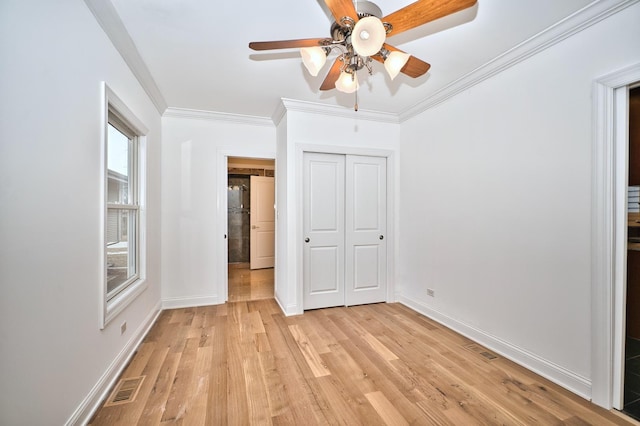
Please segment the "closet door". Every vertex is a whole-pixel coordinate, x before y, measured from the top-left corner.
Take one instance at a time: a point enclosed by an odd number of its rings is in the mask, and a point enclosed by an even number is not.
[[[305,153],[303,161],[303,236],[304,240],[303,261],[303,301],[305,309],[383,302],[386,298],[387,255],[386,242],[387,201],[386,180],[386,158],[335,154]]]
[[[344,223],[345,219],[344,199],[345,195],[345,155],[310,153],[304,153],[303,164],[303,227],[304,231],[303,268],[303,297],[304,309],[311,309],[344,305],[345,301],[344,285],[345,233]]]
[[[356,156],[350,155],[346,157],[345,254],[345,305],[385,302],[386,296],[387,259],[386,240],[387,205],[386,178],[386,158],[380,157]]]

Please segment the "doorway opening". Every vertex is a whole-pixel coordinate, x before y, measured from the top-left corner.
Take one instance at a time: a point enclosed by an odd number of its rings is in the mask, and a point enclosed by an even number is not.
[[[628,94],[629,90],[640,85],[640,62],[602,76],[594,81],[593,92],[592,201],[591,270],[592,274],[591,301],[591,357],[592,361],[591,376],[591,401],[606,409],[623,410],[624,402],[625,334],[625,308],[627,271],[628,205]]]
[[[275,160],[270,159],[262,159],[239,157],[228,157],[227,162],[227,267],[228,301],[235,302],[274,298],[274,257],[275,251],[274,236],[275,232],[274,191]]]
[[[625,324],[624,333],[624,345],[623,412],[640,421],[640,87],[629,89],[628,106],[628,169],[627,204],[627,230],[626,289],[624,309]]]

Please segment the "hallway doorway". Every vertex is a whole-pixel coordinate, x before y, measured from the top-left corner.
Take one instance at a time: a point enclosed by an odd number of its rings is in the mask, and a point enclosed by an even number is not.
[[[227,162],[227,301],[233,302],[274,298],[274,270],[273,263],[256,262],[256,249],[260,248],[258,254],[268,252],[272,257],[276,250],[272,238],[269,243],[271,247],[265,247],[265,238],[256,230],[264,224],[255,224],[259,200],[256,197],[257,191],[264,189],[255,187],[258,180],[271,180],[272,184],[275,174],[275,161],[271,159],[264,159],[229,156]],[[272,199],[270,207],[274,208]],[[265,206],[260,206],[263,211]]]
[[[626,287],[624,309],[625,326],[624,331],[624,365],[623,388],[623,412],[640,421],[640,87],[636,87],[629,90],[628,99],[628,176],[627,199],[627,232]]]

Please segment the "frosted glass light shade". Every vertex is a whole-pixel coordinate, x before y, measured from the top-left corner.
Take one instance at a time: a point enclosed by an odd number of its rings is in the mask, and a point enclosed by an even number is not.
[[[385,68],[392,80],[396,77],[405,65],[410,57],[410,55],[406,53],[398,51],[394,51],[389,54],[384,62]]]
[[[342,92],[347,93],[352,93],[358,89],[359,87],[356,73],[348,73],[343,70],[340,75],[335,84],[336,89]]]
[[[370,15],[359,20],[355,25],[351,35],[351,42],[354,49],[358,55],[366,57],[374,55],[379,52],[386,39],[386,31],[382,22],[379,18]]]
[[[304,48],[301,48],[300,51],[303,63],[308,71],[312,76],[317,76],[320,70],[326,62],[327,55],[325,51],[320,47],[308,47]]]

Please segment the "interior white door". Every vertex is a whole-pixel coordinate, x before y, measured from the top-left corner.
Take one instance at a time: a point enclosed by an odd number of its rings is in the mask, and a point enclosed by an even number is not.
[[[345,157],[341,155],[314,153],[303,153],[303,228],[304,232],[303,267],[303,307],[307,309],[344,305],[344,229]]]
[[[354,156],[346,156],[346,194],[345,225],[346,251],[345,274],[345,306],[382,302],[386,300],[387,255],[386,244],[387,199],[386,188],[386,157]]]
[[[303,228],[304,232],[303,269],[303,297],[304,309],[382,302],[386,300],[387,253],[386,236],[387,207],[386,158],[352,155],[305,153],[303,161]]]
[[[275,210],[274,206],[275,200],[274,177],[250,176],[250,268],[255,269],[270,268],[274,267],[275,249]]]

